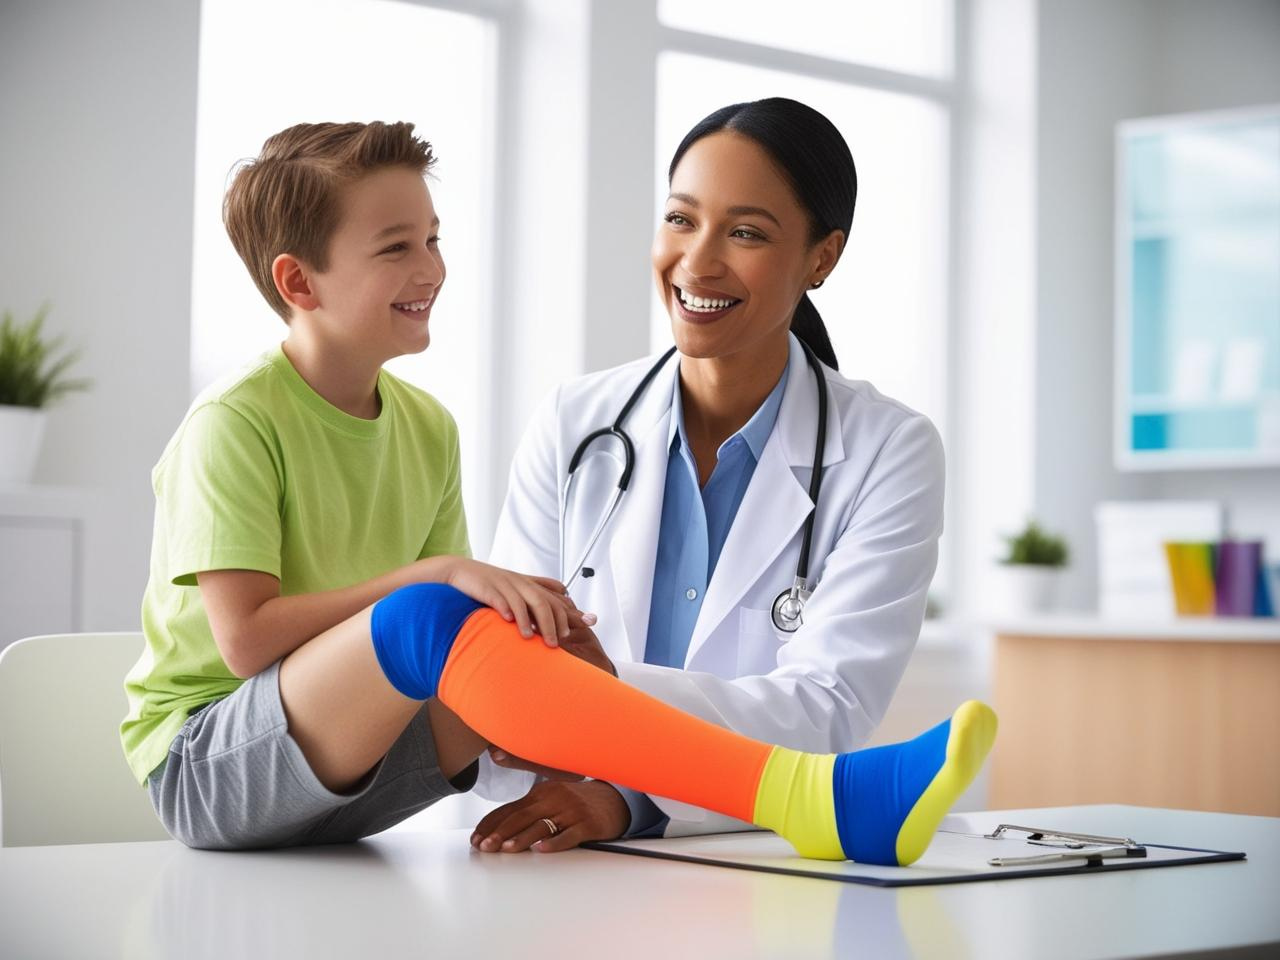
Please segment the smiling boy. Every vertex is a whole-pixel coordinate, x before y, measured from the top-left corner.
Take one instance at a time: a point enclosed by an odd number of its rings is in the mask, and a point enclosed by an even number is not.
[[[289,327],[284,342],[247,368],[199,394],[152,473],[157,504],[150,575],[142,611],[147,648],[125,682],[130,708],[120,730],[127,760],[171,833],[193,847],[239,848],[351,840],[373,833],[474,782],[474,759],[485,745],[434,698],[423,704],[390,691],[366,636],[371,605],[406,584],[447,583],[554,644],[574,615],[558,584],[520,576],[470,560],[460,483],[458,434],[451,416],[434,398],[381,369],[388,359],[427,348],[431,312],[445,278],[436,214],[424,177],[435,159],[409,123],[295,125],[267,140],[259,157],[239,169],[224,200],[224,222],[259,291]],[[363,647],[353,652],[348,638],[364,630]]]

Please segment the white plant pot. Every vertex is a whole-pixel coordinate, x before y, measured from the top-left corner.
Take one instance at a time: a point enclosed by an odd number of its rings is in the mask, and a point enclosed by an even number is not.
[[[1004,564],[999,567],[999,578],[1002,586],[999,613],[1006,616],[1017,617],[1047,612],[1053,608],[1060,574],[1059,568],[1027,564]]]
[[[6,405],[0,405],[0,483],[23,484],[30,482],[39,450],[46,420],[46,411],[37,408]]]

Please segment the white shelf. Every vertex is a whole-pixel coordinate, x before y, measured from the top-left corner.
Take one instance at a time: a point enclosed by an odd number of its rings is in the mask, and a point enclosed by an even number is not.
[[[1280,618],[1179,617],[1166,620],[1135,620],[1107,619],[1085,614],[1059,614],[1039,617],[992,621],[990,628],[996,635],[1025,637],[1140,640],[1165,641],[1169,640],[1215,642],[1280,643]]]

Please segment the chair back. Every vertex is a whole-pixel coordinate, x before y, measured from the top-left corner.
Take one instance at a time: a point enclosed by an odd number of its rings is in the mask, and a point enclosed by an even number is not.
[[[142,633],[100,633],[38,636],[20,640],[0,650],[0,846],[18,846],[167,839],[144,788],[135,781],[125,761],[119,738],[119,725],[128,708],[122,682],[145,646]]]

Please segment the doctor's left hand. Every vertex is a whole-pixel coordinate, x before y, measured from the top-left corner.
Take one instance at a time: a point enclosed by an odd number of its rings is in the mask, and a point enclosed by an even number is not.
[[[619,792],[611,785],[602,781],[589,780],[578,782],[552,781],[538,783],[520,800],[505,804],[492,811],[479,822],[471,838],[472,847],[484,852],[514,853],[530,849],[544,853],[563,851],[592,840],[609,840],[619,838],[630,824],[629,808]],[[548,820],[556,825],[556,832],[552,835]]]

